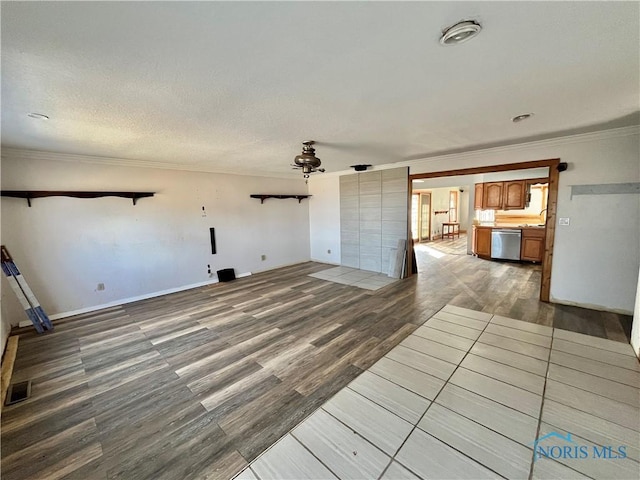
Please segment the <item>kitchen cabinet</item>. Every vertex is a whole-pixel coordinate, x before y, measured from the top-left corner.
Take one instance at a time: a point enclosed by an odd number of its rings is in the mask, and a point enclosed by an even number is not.
[[[490,258],[491,254],[491,237],[492,227],[484,227],[474,226],[473,230],[472,249],[473,253],[479,257]]]
[[[483,209],[502,209],[503,201],[503,192],[504,182],[489,182],[483,184]]]
[[[516,181],[495,182],[491,182],[475,184],[474,209],[479,210],[520,210],[526,208],[527,185],[525,180],[514,180]]]
[[[523,228],[522,233],[521,250],[520,259],[526,261],[538,262],[541,263],[543,259],[545,236],[545,228]]]
[[[475,184],[474,203],[474,210],[482,210],[483,208],[483,192],[484,184],[482,183],[477,183],[479,184]]]
[[[526,194],[526,184],[524,180],[519,180],[515,181],[508,181],[504,182],[503,189],[504,193],[502,210],[508,210],[523,209],[525,208]]]

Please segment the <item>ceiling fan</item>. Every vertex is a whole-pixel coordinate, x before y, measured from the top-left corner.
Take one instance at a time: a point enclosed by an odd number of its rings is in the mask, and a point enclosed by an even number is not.
[[[302,169],[303,175],[305,179],[308,179],[311,173],[320,172],[324,172],[325,168],[319,168],[321,164],[321,160],[315,156],[314,141],[311,140],[303,142],[303,149],[301,154],[296,156],[294,160],[294,164],[290,165],[295,169]]]

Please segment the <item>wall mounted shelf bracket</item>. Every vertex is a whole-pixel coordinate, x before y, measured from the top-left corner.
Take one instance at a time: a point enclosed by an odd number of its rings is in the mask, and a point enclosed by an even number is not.
[[[312,195],[293,195],[285,194],[281,195],[277,194],[251,194],[250,197],[252,198],[256,198],[261,200],[261,204],[263,204],[265,199],[272,198],[285,199],[289,198],[293,198],[297,199],[300,204],[301,200],[308,198]]]
[[[148,197],[153,197],[156,192],[115,192],[93,191],[44,191],[22,190],[2,190],[0,193],[3,196],[18,198],[27,198],[28,206],[31,207],[31,200],[35,198],[41,198],[55,196],[62,196],[78,198],[97,198],[101,197],[112,196],[132,199],[134,205],[136,205],[138,199]]]

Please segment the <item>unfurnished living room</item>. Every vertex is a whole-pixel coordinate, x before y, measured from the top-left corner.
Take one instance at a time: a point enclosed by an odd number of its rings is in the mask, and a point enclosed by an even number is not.
[[[2,479],[239,479],[638,479],[640,472],[640,2],[29,2],[1,1],[1,318],[2,378],[0,472]]]

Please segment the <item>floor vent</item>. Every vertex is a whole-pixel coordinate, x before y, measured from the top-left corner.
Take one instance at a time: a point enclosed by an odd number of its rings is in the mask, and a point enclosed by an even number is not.
[[[31,381],[30,380],[16,383],[10,385],[7,396],[6,405],[11,405],[25,400],[29,398],[31,391]]]

